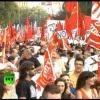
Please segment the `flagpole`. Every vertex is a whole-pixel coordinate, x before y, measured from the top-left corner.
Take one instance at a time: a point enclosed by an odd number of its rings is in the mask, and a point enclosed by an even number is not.
[[[47,50],[50,61],[53,73],[53,77],[56,77],[54,75],[53,64],[51,58],[50,53],[47,47]]]
[[[78,0],[77,3],[77,30],[76,37],[78,34]]]

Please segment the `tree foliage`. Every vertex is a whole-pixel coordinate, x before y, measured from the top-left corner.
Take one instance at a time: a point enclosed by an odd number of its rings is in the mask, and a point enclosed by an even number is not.
[[[4,2],[0,2],[0,24],[4,26],[9,24],[12,20],[13,23],[16,19],[17,14],[18,16],[18,7],[14,2],[10,2],[6,1]]]
[[[37,6],[30,9],[28,8],[19,8],[15,2],[2,1],[1,3],[0,1],[0,24],[4,26],[9,24],[11,22],[15,24],[23,24],[24,26],[25,22],[26,16],[29,16],[30,20],[30,22],[35,23],[33,22],[37,21],[39,27],[41,23],[45,21],[48,15],[48,14],[41,6]],[[85,14],[86,15],[91,15],[92,2],[90,1],[86,1],[82,2],[84,1],[79,1],[80,9],[81,7],[81,12]],[[65,5],[67,1],[63,3],[63,10],[59,11],[58,14],[57,14],[53,16],[55,20],[64,20],[66,15],[68,15],[68,17],[70,17],[70,13],[67,12],[64,8]]]

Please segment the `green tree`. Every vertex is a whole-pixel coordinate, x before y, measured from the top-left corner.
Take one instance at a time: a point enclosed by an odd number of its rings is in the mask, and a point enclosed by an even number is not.
[[[20,9],[20,23],[22,23],[24,25],[25,24],[26,16],[28,16],[30,20],[30,22],[34,23],[36,20],[39,27],[41,23],[45,21],[48,15],[46,11],[40,6],[36,6],[36,7],[31,8],[33,9],[27,8]],[[18,20],[17,22],[19,22]]]
[[[18,6],[13,2],[4,1],[0,2],[0,24],[4,26],[8,25],[10,22],[14,22],[16,19],[17,14],[18,16]]]

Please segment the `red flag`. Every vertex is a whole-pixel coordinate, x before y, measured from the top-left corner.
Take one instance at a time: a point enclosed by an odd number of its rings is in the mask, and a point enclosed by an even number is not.
[[[91,17],[86,15],[84,15],[84,18],[85,30],[89,30],[90,29],[91,21]]]
[[[73,2],[70,1],[68,2],[66,2],[65,8],[68,12],[73,13],[75,13],[77,10],[77,8],[80,12],[80,8],[78,4],[77,5],[77,1],[71,1]]]
[[[45,24],[46,23],[42,24],[40,28],[41,38],[42,41],[46,41],[46,36],[45,32],[46,28]]]
[[[99,34],[100,30],[100,2],[92,2],[92,6],[91,17],[92,22],[91,26],[91,30],[95,30],[95,33],[98,34]]]
[[[11,22],[8,27],[8,31],[10,35],[10,46],[14,46],[15,44],[17,32],[15,28],[13,26]],[[7,37],[9,37],[8,35]]]
[[[51,60],[49,53],[49,51],[46,51],[45,54],[45,58],[44,67],[41,74],[37,80],[36,81],[38,85],[43,87],[44,89],[47,84],[52,84],[54,82],[54,78],[52,66],[51,62],[50,58]]]
[[[56,24],[56,28],[58,32],[59,31],[63,30],[63,27],[60,21]]]
[[[99,31],[100,33],[100,21],[94,20],[90,21],[92,22],[91,25],[91,31],[96,34],[100,34]]]
[[[69,29],[66,29],[70,33],[70,30],[72,31],[72,34],[73,34],[73,30],[77,29],[77,32],[74,34],[76,38],[78,36],[82,37],[84,39],[84,35],[85,35],[85,22],[84,22],[84,16],[81,14],[79,5],[79,6],[77,1],[74,1],[74,2],[67,2],[65,7],[67,11],[71,13],[71,15],[69,19],[67,26],[70,27]],[[71,29],[69,30],[69,29]],[[69,25],[68,25],[69,24]]]
[[[73,13],[69,19],[69,24],[71,28],[71,31],[75,29],[79,29],[78,30],[76,34],[76,36],[80,36],[81,37],[83,33],[84,35],[84,29],[85,29],[84,25],[85,25],[83,22],[83,15],[80,13],[77,14],[76,12],[74,15]]]
[[[86,42],[87,44],[87,46],[91,46],[96,48],[96,49],[100,50],[100,35],[98,35],[91,33],[93,34],[89,34],[91,35],[87,38]]]
[[[16,37],[17,32],[13,26],[12,23],[10,23],[8,29],[9,29],[10,37],[11,39]]]
[[[67,16],[66,16],[65,20],[64,29],[66,30],[68,37],[73,38],[72,36],[71,27],[69,23],[69,20]]]
[[[92,20],[96,20],[100,21],[100,2],[94,1],[92,3],[92,7],[91,18]]]
[[[58,40],[57,33],[55,33],[57,32],[53,33],[52,38],[51,36],[50,40],[48,44],[48,48],[50,51],[55,48],[56,48]]]
[[[59,31],[63,30],[63,27],[61,23],[60,22],[56,24],[56,28],[58,32]],[[61,47],[62,49],[62,43],[63,45],[62,39],[58,39],[58,47]]]
[[[25,34],[25,41],[26,41],[32,38],[35,33],[34,34],[35,30],[34,32],[31,26],[30,27],[29,17],[27,15],[26,20],[26,24],[24,28]]]

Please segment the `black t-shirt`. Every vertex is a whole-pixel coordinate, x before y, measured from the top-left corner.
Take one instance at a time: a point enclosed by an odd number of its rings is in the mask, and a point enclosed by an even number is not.
[[[22,80],[24,81],[19,81],[16,87],[16,92],[18,96],[18,98],[22,97],[26,97],[28,99],[36,99],[36,86],[35,82],[26,80]]]
[[[41,65],[39,61],[34,57],[33,56],[29,59],[23,59],[19,62],[20,66],[24,61],[30,61],[34,63],[35,68],[39,67]]]

